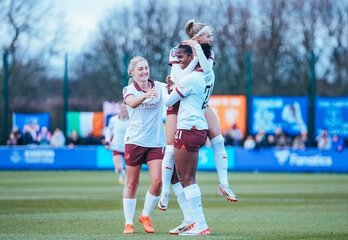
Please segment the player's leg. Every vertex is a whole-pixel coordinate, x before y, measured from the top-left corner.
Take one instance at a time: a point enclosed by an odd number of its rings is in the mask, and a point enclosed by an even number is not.
[[[137,201],[136,196],[137,188],[139,183],[139,179],[141,166],[127,166],[126,164],[126,176],[127,174],[126,181],[123,196],[123,206],[125,221],[124,233],[127,234],[131,234],[134,232],[133,227],[133,221],[136,208],[136,203]]]
[[[183,213],[184,218],[181,224],[178,226],[174,228],[169,231],[169,234],[173,234],[176,235],[182,232],[187,231],[193,228],[194,226],[194,221],[193,217],[189,212],[188,206],[188,202],[186,199],[183,186],[182,186],[177,177],[176,171],[174,167],[174,169],[173,176],[171,181],[174,194],[175,194],[178,204]]]
[[[114,164],[115,170],[115,172],[118,176],[118,180],[121,185],[124,183],[125,171],[123,167],[122,161],[123,157],[123,154],[119,152],[114,152],[113,157]]]
[[[214,159],[220,185],[218,191],[219,194],[226,197],[228,201],[237,202],[238,198],[234,193],[228,182],[228,162],[226,150],[224,144],[224,139],[221,133],[221,130],[216,115],[209,106],[206,110],[205,116],[209,127],[208,136],[211,142],[214,152]]]
[[[182,185],[184,189],[184,194],[188,204],[188,210],[189,214],[193,217],[195,224],[194,228],[190,230],[183,232],[179,233],[179,235],[200,235],[204,232],[206,236],[210,234],[209,228],[208,228],[203,211],[201,197],[201,192],[197,183],[196,182],[196,173],[197,169],[199,152],[199,148],[203,145],[206,139],[207,135],[207,131],[203,130],[190,131],[184,130],[177,130],[174,154],[175,158],[175,164],[178,178]]]
[[[155,207],[158,202],[160,196],[161,190],[161,181],[162,183],[161,175],[162,155],[160,159],[155,159],[147,162],[149,169],[151,180],[151,184],[146,194],[144,203],[144,207],[139,217],[139,222],[142,223],[144,228],[145,232],[149,233],[153,233],[155,231],[150,218],[150,215],[152,211]]]
[[[179,149],[175,149],[175,162],[176,168],[178,172],[178,177],[183,186],[184,194],[187,201],[189,214],[193,217],[195,224],[193,228],[187,231],[180,232],[179,235],[198,235],[204,231],[206,235],[210,234],[209,228],[208,228],[203,211],[201,197],[201,192],[199,187],[196,181],[196,173],[198,158],[198,152],[188,152],[185,150]]]
[[[171,179],[173,174],[174,164],[174,146],[173,148],[174,141],[174,137],[176,129],[177,118],[177,114],[169,114],[166,118],[166,135],[167,143],[164,156],[162,163],[162,190],[160,199],[158,203],[158,207],[161,211],[165,211],[167,209],[169,200],[170,192]]]

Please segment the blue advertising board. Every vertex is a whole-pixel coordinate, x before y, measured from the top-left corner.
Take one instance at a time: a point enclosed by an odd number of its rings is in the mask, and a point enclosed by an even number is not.
[[[74,148],[66,147],[62,147],[56,148],[52,147],[32,146],[24,147],[0,147],[0,169],[23,170],[29,170],[33,169],[38,170],[91,170],[97,168],[96,161],[97,156],[96,147],[78,147]]]
[[[280,172],[317,172],[348,173],[348,150],[344,150],[340,152],[332,150],[332,151],[319,150],[315,148],[310,148],[303,151],[298,151],[287,149],[270,148],[255,150],[246,150],[241,147],[227,147],[227,161],[229,171],[241,171]],[[114,168],[113,164],[111,151],[107,150],[102,146],[80,146],[72,148],[68,147],[64,147],[24,146],[18,147],[0,147],[0,170],[108,170]],[[216,171],[213,148],[203,147],[199,151],[198,171]],[[143,164],[142,169],[147,170],[147,165]]]
[[[17,127],[21,132],[23,129],[24,125],[29,125],[33,124],[34,125],[38,125],[40,129],[44,126],[48,128],[49,130],[50,122],[50,113],[18,113],[14,112],[12,115],[12,126],[15,127]]]
[[[287,149],[281,149],[275,148],[255,150],[246,150],[242,148],[236,148],[235,162],[237,171],[263,171],[286,172],[348,172],[348,151],[344,151],[340,152],[336,151],[331,151],[319,150],[315,148],[308,149],[304,151],[298,151]]]
[[[317,97],[315,100],[315,132],[317,137],[322,129],[327,129],[330,135],[337,134],[346,138],[348,137],[348,97],[340,97],[342,98],[334,97]]]
[[[275,129],[278,127],[282,128],[283,131],[291,135],[298,135],[302,131],[307,131],[307,120],[308,116],[307,113],[308,101],[306,97],[253,97],[251,100],[251,113],[249,119],[251,129],[251,133],[255,134],[261,130],[263,130],[267,133],[274,133]]]

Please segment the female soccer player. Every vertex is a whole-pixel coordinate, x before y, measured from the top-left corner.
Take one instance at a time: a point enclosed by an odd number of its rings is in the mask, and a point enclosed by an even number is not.
[[[228,201],[237,202],[238,198],[234,193],[228,182],[228,161],[224,141],[217,118],[211,108],[207,107],[205,114],[209,129],[208,136],[211,141],[214,152],[214,158],[220,184],[217,192],[222,196],[225,196]],[[174,135],[176,131],[178,109],[179,105],[178,101],[175,105],[168,107],[166,121],[166,136],[167,142],[165,154],[162,164],[162,191],[160,200],[157,207],[164,212],[167,208],[169,199],[171,178],[173,173],[174,157]],[[212,70],[214,63],[214,53],[212,52],[210,57],[207,59],[203,52],[200,44],[205,44],[212,45],[213,39],[211,28],[202,23],[197,23],[193,20],[189,20],[185,26],[185,30],[190,39],[183,41],[183,44],[187,44],[193,48],[197,57],[199,64],[198,70],[206,73]],[[171,79],[174,83],[178,82],[180,78],[192,70],[196,66],[197,62],[195,59],[183,70],[178,63],[177,54],[177,46],[170,51],[169,64],[171,67]]]
[[[164,102],[166,106],[170,106],[180,100],[180,105],[177,120],[177,130],[175,134],[174,150],[175,168],[178,178],[183,188],[183,190],[188,206],[186,210],[190,213],[195,223],[191,230],[178,232],[179,235],[210,235],[210,231],[205,220],[201,200],[201,194],[200,189],[196,181],[196,173],[198,161],[199,148],[204,144],[208,133],[208,126],[204,114],[208,101],[213,89],[215,78],[214,72],[203,73],[196,69],[196,70],[180,79],[174,90],[168,95],[164,90]],[[179,45],[177,53],[180,67],[185,68],[193,58],[193,53],[191,47],[186,45]]]
[[[118,180],[121,185],[124,183],[125,171],[123,167],[122,160],[124,156],[125,147],[124,138],[129,119],[126,104],[120,101],[119,106],[119,114],[114,116],[110,118],[108,126],[106,130],[106,134],[107,148],[113,151],[112,153],[114,165],[114,170],[117,176],[118,176]]]
[[[157,81],[149,80],[150,69],[147,60],[142,57],[139,56],[132,58],[129,64],[128,72],[132,80],[130,85],[124,88],[123,93],[123,97],[128,109],[129,117],[129,124],[126,131],[125,142],[126,182],[123,197],[123,202],[125,221],[124,234],[130,234],[134,232],[133,222],[136,206],[136,195],[139,182],[139,178],[142,164],[146,163],[149,169],[151,180],[151,184],[146,194],[145,198],[144,207],[139,217],[139,222],[143,224],[145,232],[152,233],[155,231],[149,216],[151,212],[157,204],[161,190],[161,169],[163,154],[163,149],[165,145],[165,137],[162,120],[163,106],[162,93],[162,88],[165,84]]]

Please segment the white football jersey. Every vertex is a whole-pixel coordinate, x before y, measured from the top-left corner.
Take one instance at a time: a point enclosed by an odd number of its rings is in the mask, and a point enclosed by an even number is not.
[[[195,71],[190,74],[183,77],[179,82],[178,86],[174,89],[183,97],[180,101],[180,105],[178,114],[178,118],[177,129],[190,129],[194,127],[199,130],[208,129],[208,126],[204,114],[214,87],[215,77],[214,71],[210,71],[209,73],[204,73]]]
[[[165,85],[165,83],[149,80],[151,84],[152,88],[155,88],[157,92],[157,97],[145,100],[142,104],[135,108],[131,108],[127,106],[129,117],[129,124],[125,136],[125,144],[133,144],[144,147],[164,147],[166,143],[165,138],[163,120],[163,108],[162,89]],[[124,88],[123,95],[124,100],[128,95],[133,95],[137,98],[141,96],[144,93],[135,82],[134,83]]]
[[[110,149],[113,150],[120,152],[124,152],[125,150],[125,144],[124,139],[126,131],[129,121],[128,119],[120,119],[118,115],[117,115],[110,118],[109,123],[107,129],[106,139],[109,143]]]

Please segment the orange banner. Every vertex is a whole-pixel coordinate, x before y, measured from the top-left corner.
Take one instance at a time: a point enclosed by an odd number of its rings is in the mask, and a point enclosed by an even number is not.
[[[244,137],[246,133],[246,97],[243,95],[212,95],[209,101],[209,105],[212,109],[217,115],[219,119],[221,128],[223,132],[229,128],[234,124],[237,124],[237,127],[242,130]]]

